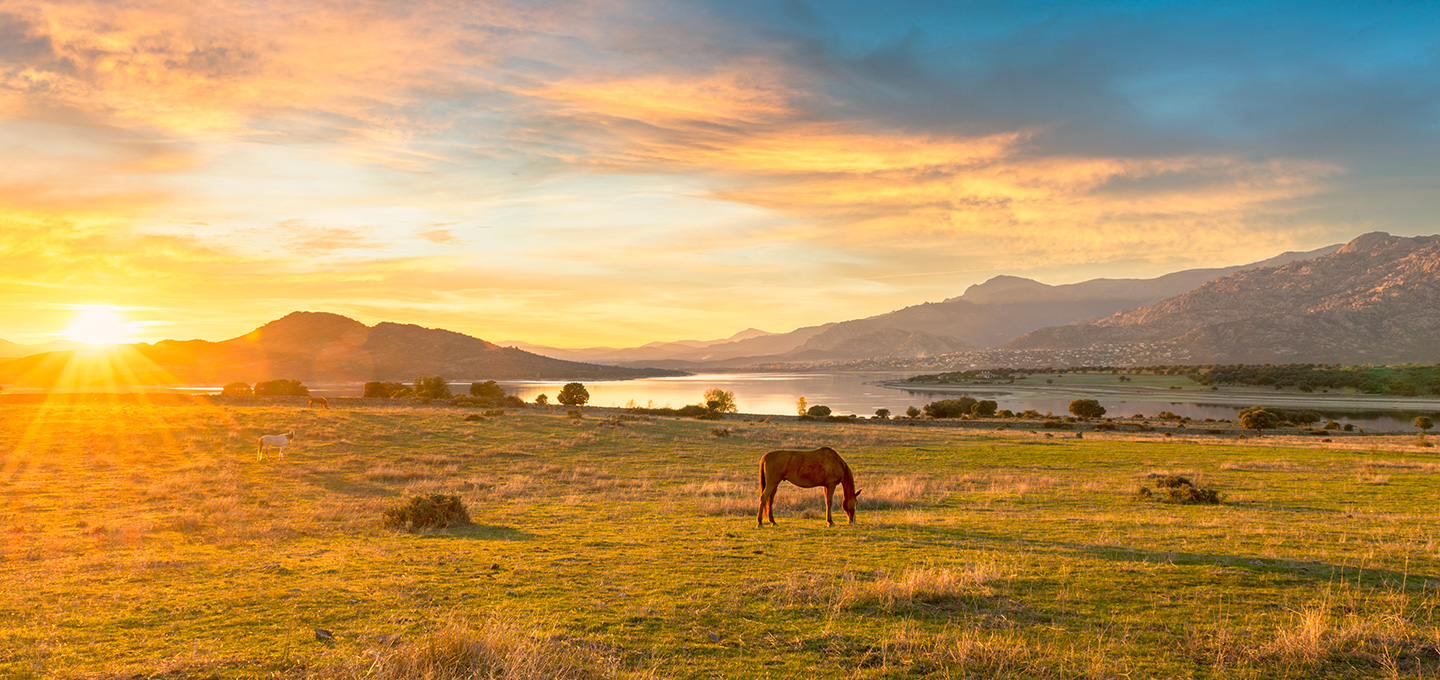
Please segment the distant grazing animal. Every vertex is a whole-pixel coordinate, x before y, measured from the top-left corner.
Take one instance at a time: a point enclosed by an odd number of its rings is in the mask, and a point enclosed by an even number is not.
[[[832,528],[834,524],[831,514],[834,488],[839,484],[843,489],[842,508],[849,517],[849,523],[854,524],[856,498],[860,493],[856,490],[852,471],[835,450],[829,447],[822,447],[811,451],[777,450],[765,454],[760,461],[760,486],[762,490],[757,525],[763,527],[766,519],[774,526],[773,501],[781,481],[788,481],[800,488],[824,487],[826,503],[826,521]]]
[[[285,449],[292,441],[294,437],[293,430],[289,432],[277,435],[267,435],[260,437],[259,444],[259,459],[263,460],[269,447],[276,447],[279,449],[281,458],[285,455]]]
[[[318,405],[326,409],[329,408],[327,399],[323,397],[310,397],[308,405],[310,408]]]

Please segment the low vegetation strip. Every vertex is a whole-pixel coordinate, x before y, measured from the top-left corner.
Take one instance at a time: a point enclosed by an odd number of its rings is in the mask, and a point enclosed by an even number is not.
[[[1433,677],[1440,674],[1440,598],[1439,462],[1412,447],[1387,451],[1389,439],[1357,434],[1338,444],[1271,435],[1247,439],[1162,437],[1153,432],[1077,432],[914,427],[892,421],[844,423],[726,420],[729,436],[714,436],[715,423],[663,416],[569,418],[562,409],[524,409],[477,424],[458,406],[307,408],[302,404],[175,402],[0,404],[0,677],[433,678],[911,677],[1096,678]],[[775,508],[779,526],[756,531],[758,457],[768,450],[825,447],[838,450],[854,472],[860,493],[855,525],[825,526],[822,490],[781,487]],[[418,498],[462,506],[469,521],[428,528],[385,526],[385,511],[409,507]],[[1138,503],[1130,499],[1138,481],[1156,492],[1213,487],[1223,495],[1219,505]],[[294,429],[297,437],[284,458],[255,459],[257,435]]]

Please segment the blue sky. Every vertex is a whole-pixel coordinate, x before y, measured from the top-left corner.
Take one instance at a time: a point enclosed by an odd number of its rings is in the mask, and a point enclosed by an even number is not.
[[[724,337],[750,326],[779,332],[956,296],[968,286],[1004,272],[1058,284],[1096,277],[1149,277],[1188,267],[1233,265],[1343,241],[1376,229],[1404,235],[1435,233],[1440,133],[1440,9],[1424,4],[597,2],[0,2],[0,317],[0,339],[41,343],[66,329],[78,305],[114,305],[138,326],[136,338],[230,338],[297,308],[444,327],[492,340],[519,340],[564,346],[629,345],[663,339]]]

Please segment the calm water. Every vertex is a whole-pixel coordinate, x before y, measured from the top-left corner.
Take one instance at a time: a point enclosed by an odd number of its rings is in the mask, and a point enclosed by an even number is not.
[[[591,406],[626,406],[677,407],[701,402],[706,389],[718,388],[734,392],[741,413],[794,415],[798,398],[804,396],[808,405],[828,405],[836,415],[855,414],[868,417],[882,407],[899,416],[910,406],[920,407],[932,401],[962,396],[959,392],[911,391],[883,387],[869,383],[909,378],[913,372],[871,372],[867,373],[737,374],[714,374],[622,381],[584,383],[591,396]],[[1155,415],[1164,410],[1194,419],[1235,419],[1238,409],[1248,404],[1237,406],[1158,401],[1101,399],[1110,416]],[[1411,424],[1417,415],[1433,415],[1433,411],[1337,411],[1315,408],[1322,416],[1372,431],[1385,430],[1416,431]],[[1019,398],[982,386],[968,393],[969,397],[995,399],[1001,408],[1017,412],[1031,408],[1043,413],[1067,414],[1070,398]],[[543,392],[553,401],[564,382],[501,382],[508,392],[529,402]],[[457,383],[451,388],[458,393],[466,392],[470,383]]]
[[[678,407],[701,402],[706,389],[718,388],[734,392],[741,413],[795,415],[797,398],[804,396],[808,405],[828,405],[836,415],[856,414],[867,418],[883,407],[895,415],[902,415],[909,406],[921,407],[932,401],[967,395],[979,399],[995,399],[1001,408],[1018,412],[1031,408],[1043,413],[1067,414],[1071,398],[1044,398],[1006,393],[1001,386],[979,386],[967,392],[911,391],[882,387],[871,383],[909,378],[913,372],[868,372],[860,373],[795,373],[712,374],[622,381],[593,381],[584,383],[591,396],[590,406]],[[1110,416],[1155,415],[1164,410],[1197,420],[1208,418],[1234,420],[1239,409],[1251,403],[1227,405],[1161,401],[1100,398]],[[1417,414],[1439,419],[1440,409],[1432,401],[1420,410],[1398,409],[1376,410],[1342,410],[1308,407],[1326,417],[1371,431],[1416,431],[1412,424]],[[508,393],[531,403],[542,392],[554,400],[564,382],[499,382]],[[322,385],[311,385],[311,393],[320,396],[360,396],[360,385]],[[171,389],[186,392],[218,392],[219,386],[186,386]],[[469,381],[450,383],[456,394],[468,393]]]

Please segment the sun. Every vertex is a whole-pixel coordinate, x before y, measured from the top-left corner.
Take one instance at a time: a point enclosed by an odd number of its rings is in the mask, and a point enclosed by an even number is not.
[[[76,306],[77,314],[71,326],[62,333],[68,339],[95,347],[132,342],[136,329],[136,324],[125,320],[120,313],[119,308],[108,305],[86,305]]]

